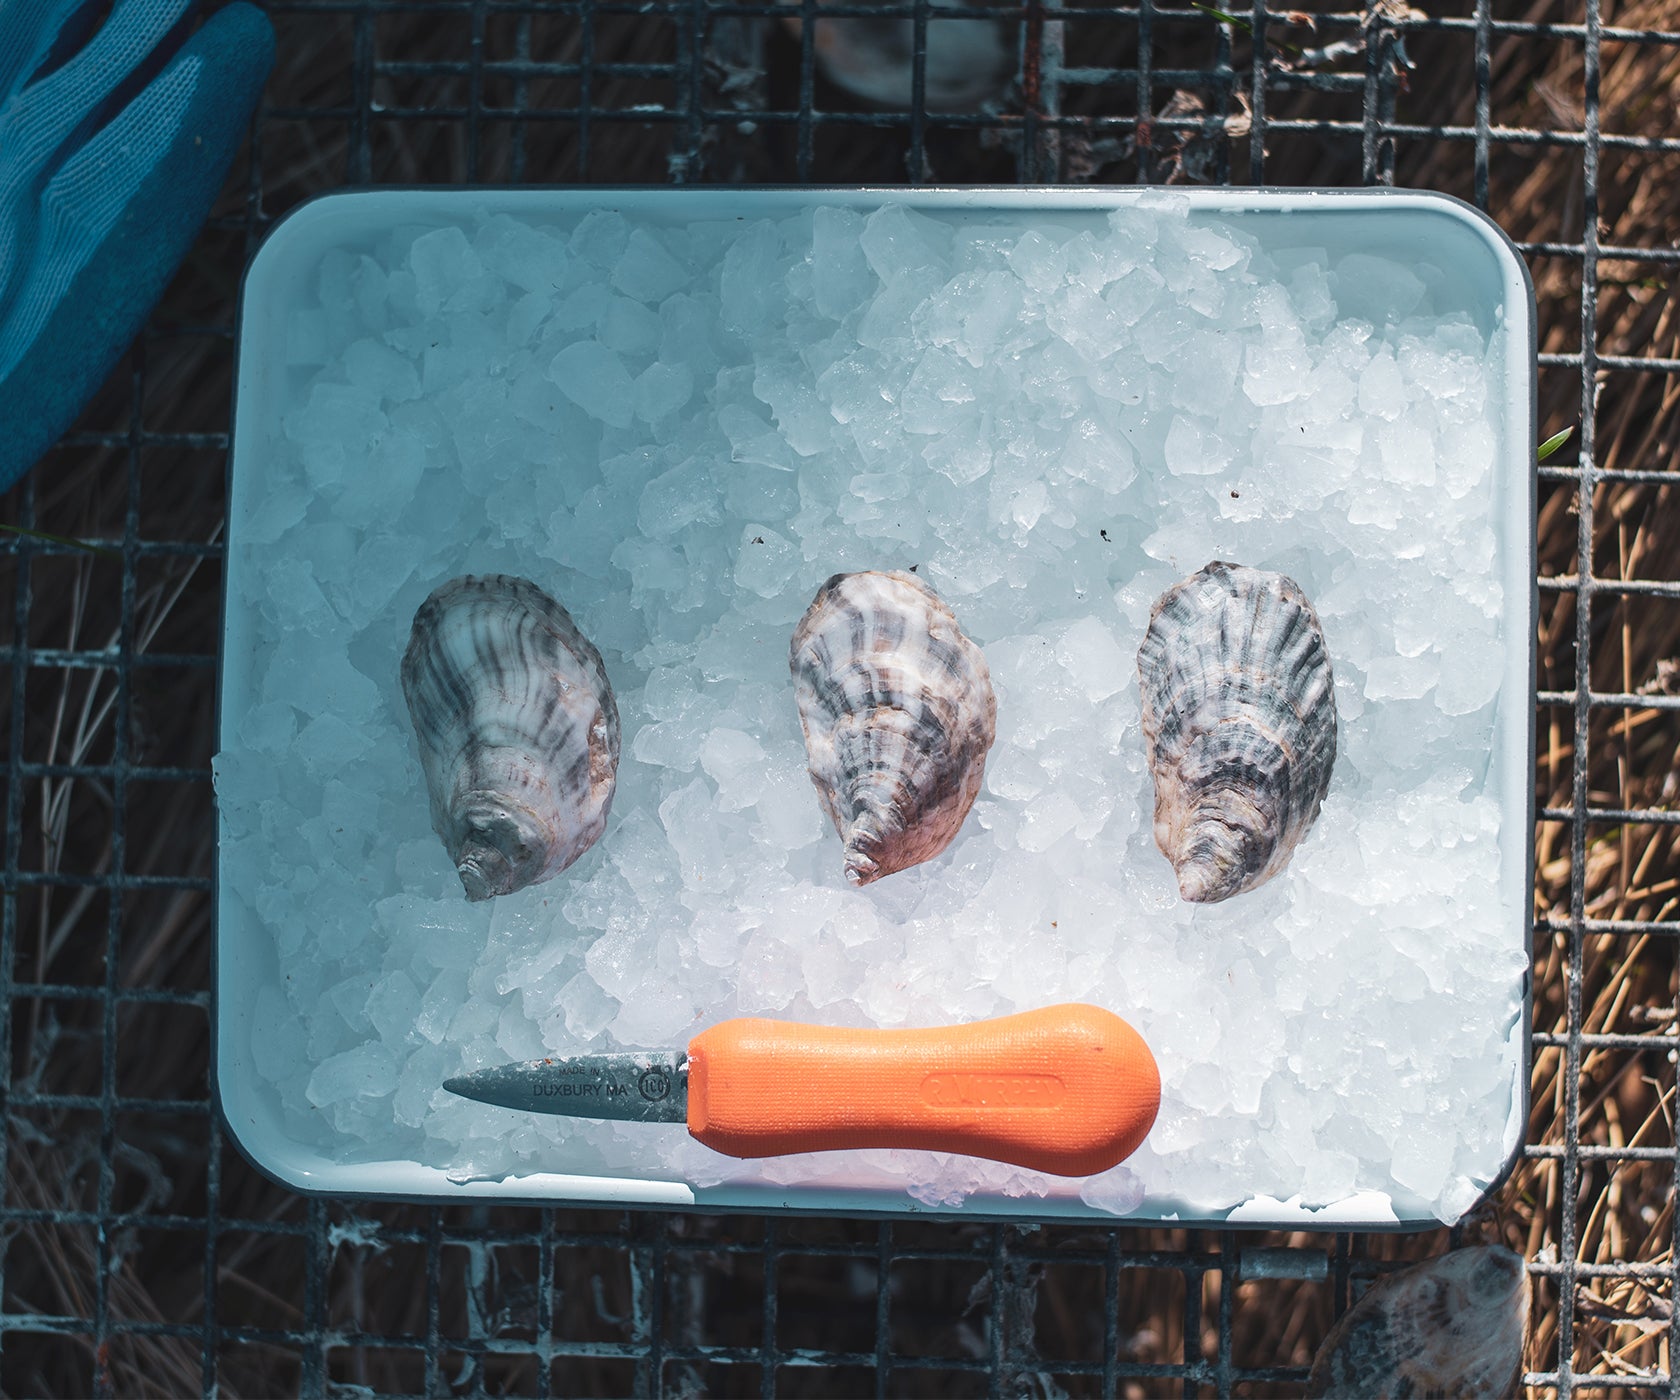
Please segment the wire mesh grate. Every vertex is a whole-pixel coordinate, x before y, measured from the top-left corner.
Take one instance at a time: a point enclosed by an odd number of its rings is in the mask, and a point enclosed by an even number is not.
[[[209,1100],[211,753],[234,295],[244,264],[274,218],[319,189],[383,182],[1052,182],[1405,183],[1447,189],[1501,216],[1518,207],[1543,311],[1542,432],[1576,423],[1575,462],[1542,465],[1534,1120],[1519,1170],[1473,1227],[1524,1250],[1537,1291],[1527,1385],[1560,1394],[1669,1391],[1676,1344],[1673,1090],[1676,1042],[1673,751],[1680,682],[1660,620],[1680,599],[1668,457],[1675,444],[1669,226],[1649,217],[1644,172],[1660,182],[1680,144],[1628,91],[1629,70],[1657,93],[1680,61],[1680,8],[1664,0],[1406,5],[1129,4],[730,4],[688,0],[272,0],[282,63],[215,217],[145,333],[76,426],[1,510],[0,637],[5,834],[0,946],[5,1193],[0,1212],[0,1389],[9,1393],[824,1394],[1223,1394],[1297,1391],[1313,1347],[1366,1279],[1444,1240],[1367,1237],[351,1204],[293,1197],[259,1176],[222,1137]],[[911,34],[907,98],[892,110],[853,100],[823,73],[820,24],[838,18],[901,18]],[[928,54],[939,25],[996,17],[1015,42],[1015,81],[994,100],[951,109],[929,102]],[[1563,174],[1538,201],[1527,185],[1548,161]],[[1624,1196],[1644,1236],[1611,1230]]]

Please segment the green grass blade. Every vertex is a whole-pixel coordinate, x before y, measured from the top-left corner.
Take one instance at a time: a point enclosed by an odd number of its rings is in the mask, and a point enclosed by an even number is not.
[[[1537,454],[1537,462],[1544,462],[1557,451],[1573,436],[1576,428],[1572,425],[1549,438],[1539,446]]]
[[[18,526],[0,523],[0,531],[14,534],[45,542],[57,544],[112,559],[122,559],[120,552],[79,540],[38,531]]]
[[[1197,0],[1190,0],[1192,8],[1211,17],[1220,22],[1232,25],[1251,37],[1255,34],[1252,20],[1233,14]],[[1268,41],[1272,46],[1294,54],[1303,52],[1298,46],[1273,39]]]
[[[1246,32],[1252,32],[1252,25],[1251,21],[1226,12],[1208,4],[1200,3],[1196,0],[1191,0],[1192,8],[1202,12],[1219,21],[1240,27]]]

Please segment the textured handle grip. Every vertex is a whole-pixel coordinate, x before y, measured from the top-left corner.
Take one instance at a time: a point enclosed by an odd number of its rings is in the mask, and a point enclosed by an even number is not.
[[[865,1147],[921,1148],[988,1158],[1060,1175],[1093,1175],[1122,1161],[1143,1141],[1157,1114],[1161,1086],[1154,1058],[1138,1033],[1119,1017],[1095,1006],[1068,1004],[961,1026],[908,1030],[854,1030],[748,1018],[723,1021],[689,1043],[688,1126],[694,1138],[718,1151],[740,1157]]]

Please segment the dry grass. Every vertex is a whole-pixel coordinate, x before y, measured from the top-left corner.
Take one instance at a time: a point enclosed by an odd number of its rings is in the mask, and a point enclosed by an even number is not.
[[[460,121],[373,120],[367,172],[349,166],[350,129],[339,120],[269,122],[258,146],[266,213],[361,174],[375,180],[663,180],[682,134],[669,124],[614,122],[540,124],[520,147],[507,123],[484,122],[476,167]],[[7,1207],[25,1211],[112,1208],[203,1214],[210,1156],[202,1120],[162,1114],[118,1122],[107,1146],[98,1112],[14,1109],[7,1159]],[[16,976],[20,982],[207,990],[209,900],[194,890],[135,895],[65,887],[17,891]],[[1675,1229],[1672,1174],[1663,1162],[1585,1163],[1568,1201],[1559,1162],[1528,1159],[1464,1233],[1503,1241],[1532,1259],[1554,1258],[1570,1213],[1580,1260],[1670,1266]],[[208,671],[136,671],[125,709],[110,670],[31,671],[21,738],[30,762],[110,762],[120,722],[129,759],[196,768],[208,764],[212,701]],[[177,1394],[199,1389],[198,1340],[128,1333],[98,1353],[88,1337],[9,1335],[0,1363],[6,1393]],[[82,418],[83,431],[225,427],[229,364],[224,340],[187,338],[138,349]],[[1672,935],[1588,937],[1577,968],[1584,1030],[1654,1034],[1674,1027],[1677,989]],[[1672,921],[1680,908],[1680,827],[1593,826],[1578,884],[1592,918]],[[1675,1068],[1661,1051],[1595,1050],[1583,1058],[1578,1114],[1582,1142],[1666,1146],[1674,1142]],[[203,1310],[204,1236],[190,1231],[139,1231],[110,1241],[106,1296],[112,1318],[192,1324]],[[97,1096],[105,1031],[101,997],[26,996],[13,1007],[13,1085]],[[1680,727],[1673,711],[1595,711],[1585,775],[1594,806],[1671,807]],[[1579,1372],[1670,1371],[1667,1285],[1622,1279],[1577,1291],[1574,1365]],[[117,790],[104,777],[38,779],[22,796],[25,870],[109,871]],[[1578,150],[1495,144],[1490,169],[1491,207],[1517,239],[1579,241],[1584,203]],[[91,1318],[99,1252],[92,1227],[21,1222],[5,1253],[5,1311]],[[1680,578],[1680,516],[1664,485],[1606,484],[1594,492],[1592,566],[1600,578]],[[1680,605],[1603,598],[1591,615],[1592,686],[1601,691],[1673,690],[1680,653]],[[128,502],[129,455],[120,446],[56,448],[36,475],[36,526],[84,538],[120,538]],[[1232,1347],[1241,1365],[1305,1366],[1339,1306],[1333,1284],[1256,1281],[1234,1285]],[[1604,468],[1667,468],[1680,436],[1680,376],[1610,371],[1597,384],[1596,458]],[[34,563],[30,644],[90,652],[121,632],[120,568],[93,556]],[[1494,123],[1572,131],[1582,123],[1582,47],[1513,36],[1494,45]],[[303,1326],[303,1255],[285,1238],[251,1233],[221,1241],[215,1257],[218,1317],[270,1330]],[[1215,1354],[1222,1278],[1202,1281],[1200,1334],[1186,1338],[1183,1274],[1137,1269],[1119,1278],[1122,1356],[1163,1363]],[[212,652],[218,632],[216,567],[175,559],[142,572],[127,634],[135,651]],[[1671,266],[1611,258],[1599,266],[1597,344],[1606,354],[1680,355]],[[219,452],[146,449],[138,467],[142,537],[212,540],[222,508]],[[190,1004],[146,1026],[118,1022],[119,1083],[125,1096],[204,1097],[208,1023]],[[1664,246],[1680,222],[1680,159],[1606,154],[1599,187],[1601,238],[1609,245]],[[270,99],[291,109],[344,105],[353,97],[354,19],[315,12],[278,17],[283,65]],[[128,872],[208,874],[212,835],[201,783],[125,800]],[[1601,93],[1604,130],[1661,137],[1673,133],[1680,47],[1606,43]],[[333,1252],[327,1282],[333,1323],[399,1334],[417,1326],[414,1278],[380,1275],[387,1252],[350,1243]],[[760,1300],[732,1254],[715,1254],[671,1275],[694,1339],[755,1341]],[[1105,1322],[1100,1281],[1051,1266],[1035,1280],[1031,1326],[1047,1354],[1088,1355]],[[814,1257],[782,1270],[783,1319],[860,1317],[857,1347],[869,1351],[874,1273]],[[1403,112],[1466,125],[1474,120],[1464,35],[1417,35]],[[242,234],[210,232],[154,324],[227,323],[244,247]],[[820,128],[809,173],[820,181],[903,179],[904,132]],[[709,169],[726,179],[793,180],[799,172],[793,127],[709,133]],[[601,1327],[589,1280],[604,1277],[601,1316],[629,1314],[628,1278],[610,1250],[563,1255],[563,1328]],[[1580,344],[1581,267],[1570,257],[1534,257],[1543,351],[1572,351]],[[895,1313],[961,1350],[979,1333],[961,1269],[895,1301]],[[468,52],[473,37],[465,17],[430,11],[421,21],[377,20],[365,35],[382,57],[433,58]],[[485,55],[577,59],[577,31],[560,16],[494,16],[482,34]],[[1358,142],[1276,141],[1267,176],[1281,183],[1358,181]],[[1542,690],[1573,689],[1577,624],[1572,594],[1542,594],[1537,674]],[[1566,920],[1576,881],[1567,823],[1542,821],[1536,833],[1536,915]],[[1010,179],[1008,149],[967,132],[933,132],[927,174],[954,180]],[[1573,482],[1542,487],[1537,551],[1543,576],[1575,573],[1579,519]],[[1574,714],[1560,706],[1539,714],[1538,804],[1572,803]],[[286,1346],[256,1344],[222,1356],[221,1393],[263,1393],[296,1385],[296,1357]],[[1470,147],[1419,139],[1397,151],[1398,181],[1471,194]],[[221,1151],[221,1210],[230,1219],[298,1219],[298,1204]],[[1568,937],[1536,935],[1533,1020],[1542,1032],[1567,1029]],[[1529,1142],[1562,1143],[1566,1084],[1561,1050],[1535,1053]],[[600,20],[596,62],[665,61],[675,41],[663,23]],[[372,95],[385,109],[468,102],[463,79],[381,79]],[[746,97],[782,109],[798,106],[797,51],[773,36],[767,78]],[[1579,376],[1564,368],[1541,377],[1542,435],[1581,419]],[[601,112],[681,97],[653,79],[619,75],[596,84],[592,101]],[[478,1287],[493,1316],[530,1296],[532,1264],[512,1255]],[[1680,31],[1680,0],[1605,1],[1605,23]],[[1556,1366],[1556,1292],[1539,1285],[1528,1366]],[[379,1388],[412,1382],[397,1359],[358,1353],[333,1374]],[[486,101],[563,109],[579,100],[574,83],[485,90]],[[1439,1233],[1355,1240],[1356,1250],[1385,1259],[1437,1252],[1450,1242]],[[555,1381],[576,1394],[620,1391],[630,1371],[580,1363]],[[682,1222],[671,1238],[757,1239],[756,1221]],[[1206,1248],[1182,1230],[1128,1232],[1127,1250]],[[1194,155],[1204,171],[1247,170],[1246,137]],[[1130,62],[1131,35],[1111,25],[1080,61]],[[1069,155],[1112,178],[1129,178],[1120,146]],[[398,1229],[424,1228],[427,1212],[395,1206],[361,1212]],[[530,1384],[530,1369],[512,1361],[486,1374],[487,1388]],[[834,1223],[813,1240],[866,1242],[874,1228]],[[1526,18],[1574,20],[1562,1],[1520,7]],[[0,629],[12,628],[14,580],[0,576]],[[715,1369],[674,1382],[723,1391],[733,1383]],[[133,402],[134,356],[146,356],[148,404]],[[1206,29],[1180,55],[1188,67],[1207,62]],[[1273,114],[1312,112],[1315,98],[1274,101]],[[243,172],[236,172],[223,213],[242,213]],[[1060,1229],[1040,1238],[1073,1248],[1091,1237]],[[9,689],[0,695],[0,737],[12,732]],[[948,1380],[901,1372],[900,1390]],[[1174,57],[1166,30],[1157,36],[1157,67]],[[17,519],[16,494],[0,502],[0,519]],[[1251,1243],[1323,1244],[1283,1236]]]
[[[1573,1199],[1565,1199],[1561,1161],[1525,1160],[1492,1204],[1492,1228],[1531,1259],[1556,1259],[1565,1215],[1573,1215],[1576,1259],[1593,1265],[1632,1261],[1670,1270],[1675,1233],[1672,1165],[1661,1161],[1583,1162]],[[1586,829],[1585,869],[1574,870],[1568,822],[1540,822],[1536,834],[1536,917],[1564,925],[1578,885],[1585,914],[1594,919],[1671,922],[1680,906],[1680,828],[1652,824],[1594,824]],[[1568,973],[1579,977],[1582,1031],[1657,1034],[1673,1029],[1677,989],[1673,935],[1613,934],[1585,938],[1573,970],[1567,933],[1536,933],[1534,1027],[1561,1035],[1568,1029]],[[1669,1052],[1595,1049],[1583,1056],[1578,1088],[1581,1143],[1670,1147],[1674,1142],[1675,1072]],[[1585,768],[1590,805],[1615,810],[1672,807],[1680,720],[1674,711],[1636,708],[1593,712]],[[1668,1372],[1669,1288],[1622,1279],[1577,1289],[1573,1365],[1579,1373]],[[1680,518],[1667,485],[1611,483],[1592,493],[1591,569],[1599,579],[1674,579],[1680,562]],[[1528,153],[1501,146],[1489,168],[1494,210],[1513,238],[1580,241],[1585,197],[1579,152],[1565,148]],[[1680,606],[1656,600],[1600,598],[1590,614],[1591,687],[1600,693],[1668,691],[1665,663],[1680,655]],[[1596,389],[1596,462],[1608,469],[1667,470],[1680,426],[1680,385],[1666,373],[1601,372]],[[1578,44],[1543,45],[1512,39],[1495,49],[1495,120],[1514,126],[1580,129],[1585,55]],[[1677,307],[1669,264],[1606,259],[1594,301],[1598,348],[1606,355],[1669,357],[1676,355]],[[1668,246],[1680,207],[1676,158],[1605,154],[1598,190],[1599,235],[1605,246]],[[1605,132],[1646,136],[1672,134],[1680,48],[1608,42],[1602,53],[1601,122]],[[1551,257],[1534,260],[1543,352],[1572,352],[1581,346],[1581,273],[1577,262]],[[1542,577],[1575,575],[1579,568],[1579,489],[1570,480],[1542,487],[1537,554]],[[1578,622],[1573,593],[1543,594],[1538,636],[1538,680],[1542,690],[1574,692]],[[1535,799],[1543,809],[1573,807],[1574,711],[1543,706],[1540,714]],[[1534,1054],[1529,1142],[1555,1146],[1565,1142],[1566,1070],[1563,1050],[1546,1046]],[[1541,380],[1540,422],[1543,435],[1582,420],[1578,374],[1549,370]],[[1605,25],[1676,30],[1680,7],[1671,0],[1604,5]],[[1556,1366],[1557,1316],[1551,1285],[1538,1293],[1528,1355],[1531,1369]],[[1430,152],[1415,167],[1416,182],[1452,187],[1442,154]],[[1459,102],[1454,121],[1474,119],[1468,100]],[[1551,7],[1535,6],[1534,18],[1552,18]]]

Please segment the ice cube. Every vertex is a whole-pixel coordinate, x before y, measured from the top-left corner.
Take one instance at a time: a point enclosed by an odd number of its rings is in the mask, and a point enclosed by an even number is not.
[[[391,1052],[382,1044],[366,1042],[330,1057],[317,1065],[310,1077],[305,1092],[309,1102],[319,1108],[353,1098],[376,1098],[392,1093],[396,1086],[397,1067]]]
[[[1443,713],[1450,715],[1467,715],[1480,711],[1495,700],[1504,677],[1505,662],[1502,648],[1494,635],[1478,638],[1466,638],[1462,644],[1442,649],[1436,700]]]
[[[785,588],[802,566],[803,562],[800,552],[792,542],[768,527],[748,524],[743,530],[736,551],[733,577],[738,586],[760,597],[773,599]]]
[[[797,769],[784,762],[776,764],[774,757],[755,807],[758,820],[757,838],[768,842],[774,849],[790,851],[801,849],[817,841],[824,834],[825,824],[801,755]]]
[[[951,243],[950,225],[913,211],[901,203],[889,203],[867,215],[860,243],[871,268],[884,281],[890,281],[895,274],[922,269],[944,270]]]
[[[1403,321],[1417,310],[1426,293],[1425,283],[1407,267],[1392,259],[1356,252],[1343,256],[1336,265],[1334,281],[1336,306],[1342,316],[1360,318],[1378,325]]]
[[[296,734],[296,719],[294,710],[289,704],[269,702],[255,705],[240,723],[238,732],[242,743],[258,753],[279,753],[289,748]]]
[[[682,265],[650,231],[638,227],[629,236],[624,253],[613,270],[612,284],[618,291],[643,303],[657,303],[681,290],[689,282],[689,274]]]
[[[627,217],[615,210],[595,209],[584,215],[570,235],[567,246],[572,258],[581,259],[600,271],[611,270],[626,253],[631,234],[631,227]]]
[[[601,343],[591,340],[575,342],[556,354],[549,364],[548,376],[568,398],[592,417],[618,428],[629,427],[634,405],[634,384],[618,355]]]
[[[413,537],[405,535],[376,535],[366,539],[356,557],[350,582],[350,596],[360,618],[365,618],[380,610],[411,576],[420,558],[419,542]]]
[[[612,1036],[622,1045],[655,1049],[679,1048],[685,1045],[694,1031],[697,1011],[693,1001],[679,985],[665,985],[656,990],[645,992],[624,1002],[610,1028]]]
[[[1399,417],[1406,407],[1406,395],[1403,377],[1392,355],[1385,350],[1374,355],[1359,374],[1357,403],[1360,411],[1390,421]]]
[[[372,339],[363,339],[349,346],[344,353],[346,373],[352,385],[387,401],[404,401],[416,398],[420,393],[419,377],[411,361],[385,345]],[[380,422],[379,429],[382,433],[386,424]]]
[[[1142,1205],[1145,1195],[1143,1184],[1136,1174],[1125,1166],[1121,1165],[1084,1179],[1080,1189],[1080,1198],[1086,1205],[1111,1215],[1122,1216],[1130,1215]]]
[[[521,221],[504,215],[490,218],[474,238],[474,245],[484,265],[524,292],[549,297],[564,285],[570,259],[564,242],[545,230],[536,229]]]
[[[1419,657],[1391,656],[1373,658],[1367,669],[1364,697],[1373,701],[1417,699],[1426,694],[1439,680],[1441,668],[1439,657],[1427,653]]]
[[[696,376],[710,378],[721,364],[716,342],[719,331],[716,305],[679,292],[663,301],[659,308],[662,330],[659,358],[669,363],[687,365]]]
[[[636,517],[637,527],[651,539],[664,540],[696,522],[713,524],[722,516],[716,485],[705,463],[695,458],[680,463],[651,480],[642,491]]]
[[[717,786],[719,807],[725,811],[738,811],[755,804],[764,785],[766,755],[762,746],[754,737],[738,729],[722,727],[710,731],[700,752],[700,765]]]
[[[420,993],[409,976],[401,970],[389,972],[375,984],[367,997],[365,1014],[382,1041],[389,1045],[402,1043],[414,1029],[421,1000]]]
[[[390,423],[381,408],[378,394],[355,384],[317,383],[312,387],[306,406],[284,416],[283,427],[288,437],[306,447],[328,446],[351,452],[370,450],[383,436]]]
[[[600,323],[599,341],[621,355],[649,355],[656,351],[661,338],[662,324],[658,315],[638,302],[625,297],[615,297],[609,303]]]
[[[1128,322],[1105,297],[1097,295],[1084,287],[1069,288],[1049,306],[1046,316],[1048,328],[1086,359],[1099,360],[1117,353],[1128,341]]]
[[[400,1072],[392,1103],[393,1119],[405,1127],[418,1127],[424,1122],[434,1097],[448,1095],[442,1088],[442,1081],[449,1077],[452,1066],[450,1052],[438,1046],[427,1044],[421,1046],[411,1054]]]
[[[562,330],[581,330],[599,327],[616,299],[608,288],[594,281],[570,290],[558,301],[553,314],[555,326]]]
[[[1235,236],[1209,227],[1187,226],[1178,232],[1179,243],[1191,262],[1215,271],[1225,271],[1246,263],[1249,253],[1237,240]]]
[[[900,398],[900,409],[905,429],[913,434],[946,434],[972,416],[976,395],[971,383],[970,374],[960,362],[944,351],[932,349],[922,356]]]
[[[1094,702],[1104,700],[1124,687],[1135,673],[1135,658],[1129,658],[1121,649],[1109,628],[1096,617],[1088,616],[1071,624],[1064,632],[1056,647],[1057,660],[1080,689]]]
[[[451,296],[483,274],[484,266],[460,227],[448,226],[424,234],[415,240],[409,251],[409,267],[415,279],[415,292],[418,306],[423,316],[435,316]]]
[[[1063,247],[1037,230],[1030,230],[1016,242],[1007,255],[1010,266],[1021,279],[1036,292],[1047,295],[1060,287],[1067,275],[1067,254]]]
[[[789,445],[802,456],[810,456],[827,449],[833,438],[833,415],[818,395],[802,365],[789,357],[778,356],[760,361],[753,383],[753,391],[761,401],[770,406],[775,421]]]
[[[1060,790],[1051,790],[1040,794],[1026,805],[1017,841],[1022,850],[1036,853],[1048,850],[1075,828],[1082,815],[1081,808],[1070,795]]]
[[[551,295],[533,291],[516,301],[509,312],[507,326],[507,341],[510,348],[519,349],[529,344],[534,334],[554,311],[554,301]]]
[[[724,256],[721,272],[722,324],[737,334],[749,336],[766,326],[778,303],[778,280],[774,273],[780,255],[781,239],[775,225],[766,220],[759,220],[748,226],[732,244]]]
[[[1230,466],[1232,458],[1231,448],[1215,433],[1208,430],[1195,421],[1182,415],[1174,415],[1163,450],[1163,457],[1169,471],[1178,476],[1215,475]]]
[[[1457,1133],[1437,1127],[1429,1131],[1403,1133],[1393,1147],[1392,1169],[1394,1180],[1426,1201],[1434,1199],[1443,1189],[1457,1146]]]
[[[1075,424],[1070,431],[1060,459],[1061,466],[1069,475],[1092,484],[1109,494],[1117,494],[1132,484],[1138,474],[1137,455],[1124,436],[1110,431],[1094,418],[1085,418]]]
[[[860,241],[864,219],[852,210],[820,206],[814,213],[811,256],[812,286],[816,309],[821,315],[838,321],[858,307],[877,285],[863,253]]]
[[[557,1006],[566,1034],[577,1041],[591,1041],[600,1035],[619,1013],[619,1003],[605,993],[587,972],[580,972],[568,981],[558,995]],[[558,1037],[550,1036],[555,1049],[561,1047]]]
[[[1138,267],[1119,277],[1102,292],[1102,301],[1123,328],[1136,327],[1162,299],[1166,284],[1161,275],[1152,268]]]
[[[323,778],[342,771],[352,762],[373,748],[375,740],[367,730],[350,724],[331,712],[314,717],[300,732],[292,755],[312,777]]]
[[[1302,323],[1317,332],[1327,328],[1338,309],[1326,269],[1321,263],[1313,259],[1296,268],[1289,280],[1290,298]],[[1355,311],[1364,321],[1373,319]]]
[[[1350,1152],[1326,1148],[1308,1150],[1301,1192],[1304,1203],[1309,1206],[1318,1207],[1337,1203],[1352,1195],[1356,1188],[1359,1164],[1359,1158]],[[1311,1148],[1310,1142],[1302,1145]]]
[[[957,486],[964,486],[979,480],[991,470],[993,461],[991,448],[980,435],[969,436],[959,432],[938,435],[921,453],[932,468]]]
[[[435,1045],[441,1043],[446,1035],[449,1024],[466,995],[467,979],[464,972],[446,968],[435,975],[422,998],[415,1018],[415,1028],[428,1041]]]
[[[649,424],[660,423],[687,404],[692,395],[694,386],[692,374],[685,365],[671,365],[655,361],[636,378],[633,387],[633,410],[636,417]]]
[[[719,826],[712,792],[704,781],[697,778],[664,800],[657,809],[671,848],[677,854],[685,887],[696,890],[726,888],[728,883],[729,862],[723,833]]]

